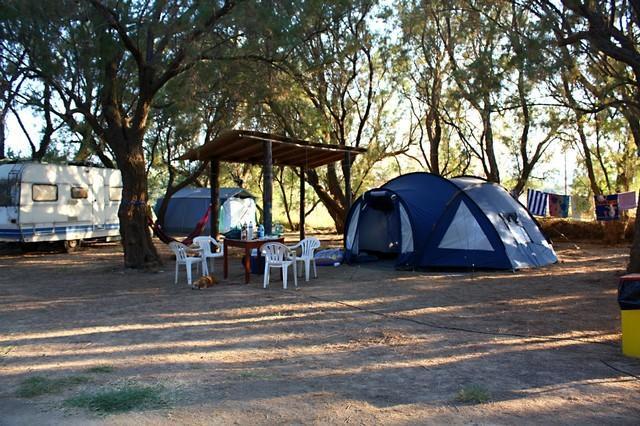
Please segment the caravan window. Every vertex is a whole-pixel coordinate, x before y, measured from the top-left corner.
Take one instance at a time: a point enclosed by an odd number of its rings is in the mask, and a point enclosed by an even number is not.
[[[32,184],[32,200],[37,202],[56,201],[58,200],[58,189],[57,185],[49,184]]]
[[[7,180],[0,180],[0,206],[3,207],[9,206],[13,206],[17,205],[16,194],[17,186],[15,182],[11,182]]]
[[[71,198],[76,199],[87,199],[88,197],[88,188],[84,187],[78,187],[80,186],[76,187],[71,187]]]
[[[112,201],[120,201],[122,197],[122,187],[109,187],[109,200]]]

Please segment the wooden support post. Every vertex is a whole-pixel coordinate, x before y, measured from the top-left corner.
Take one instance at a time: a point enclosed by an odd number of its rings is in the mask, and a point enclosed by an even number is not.
[[[210,207],[211,205],[210,218],[210,234],[212,237],[217,239],[217,235],[219,231],[219,198],[220,192],[219,181],[220,165],[219,161],[215,159],[211,159],[210,166],[210,192],[211,200]]]
[[[304,166],[300,168],[300,211],[299,226],[300,240],[303,240],[305,237],[305,168]]]
[[[351,159],[350,152],[347,151],[345,154],[344,165],[343,172],[344,170],[345,188],[345,198],[346,202],[345,209],[345,220],[352,203],[351,175]]]
[[[264,141],[263,144],[264,157],[263,170],[263,210],[265,235],[272,235],[272,204],[273,182],[272,146],[271,141]]]

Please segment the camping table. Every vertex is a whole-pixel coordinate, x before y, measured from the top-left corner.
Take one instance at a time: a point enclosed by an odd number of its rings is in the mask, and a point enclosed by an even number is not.
[[[245,279],[247,285],[250,281],[250,258],[252,249],[259,249],[264,244],[270,242],[275,242],[284,243],[284,237],[275,237],[273,238],[267,238],[248,240],[244,240],[225,238],[223,241],[224,251],[224,278],[227,279],[228,275],[228,247],[235,247],[244,248],[245,255],[244,259]]]

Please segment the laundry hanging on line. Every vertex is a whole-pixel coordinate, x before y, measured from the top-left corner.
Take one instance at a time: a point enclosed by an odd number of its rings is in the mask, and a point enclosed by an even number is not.
[[[636,194],[634,190],[629,192],[621,193],[617,194],[618,196],[618,206],[620,210],[629,210],[633,209],[637,207]]]
[[[605,221],[620,220],[620,213],[618,195],[620,194],[612,194],[610,195],[598,195],[594,196],[595,205],[596,219],[600,221]]]
[[[527,191],[527,207],[529,211],[532,215],[541,216],[545,216],[546,213],[548,194],[540,191],[529,189]]]
[[[549,193],[548,195],[549,211],[549,215],[553,217],[567,218],[568,216],[570,201],[570,196],[566,195],[562,195]]]
[[[591,216],[593,211],[593,206],[592,197],[588,196],[578,195],[571,195],[571,215],[573,219],[580,219],[584,216]]]

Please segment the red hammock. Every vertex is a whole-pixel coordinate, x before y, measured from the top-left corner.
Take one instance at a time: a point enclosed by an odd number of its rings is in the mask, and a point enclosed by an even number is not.
[[[161,227],[161,226],[154,222],[151,217],[148,217],[148,223],[154,232],[154,233],[163,243],[167,244],[171,242],[180,242],[186,245],[192,245],[193,239],[201,234],[209,218],[211,209],[210,205],[203,217],[198,221],[193,231],[187,235],[187,237],[181,241],[175,239],[169,236]]]

